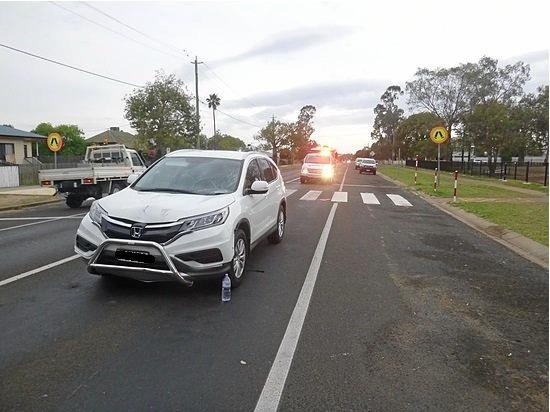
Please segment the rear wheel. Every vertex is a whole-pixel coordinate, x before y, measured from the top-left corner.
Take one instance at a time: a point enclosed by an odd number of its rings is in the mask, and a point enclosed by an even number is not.
[[[82,203],[86,198],[86,196],[76,193],[71,193],[67,196],[66,203],[70,208],[79,208],[82,204]]]
[[[281,242],[283,238],[285,230],[286,218],[285,211],[283,205],[281,205],[278,212],[277,219],[276,229],[273,233],[268,236],[268,241],[273,244],[277,244]]]
[[[249,243],[245,233],[242,229],[237,229],[235,233],[234,254],[230,271],[229,276],[231,280],[232,287],[238,287],[241,283],[246,271],[246,267],[249,250]]]

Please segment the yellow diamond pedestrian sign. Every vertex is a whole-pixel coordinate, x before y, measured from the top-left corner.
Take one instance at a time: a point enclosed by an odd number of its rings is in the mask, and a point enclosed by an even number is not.
[[[437,126],[433,128],[432,128],[430,132],[430,138],[434,143],[439,144],[445,143],[448,140],[449,136],[448,132],[446,128],[442,126]]]
[[[63,143],[60,133],[53,132],[48,135],[47,140],[47,145],[49,149],[53,152],[57,152],[62,149]]]

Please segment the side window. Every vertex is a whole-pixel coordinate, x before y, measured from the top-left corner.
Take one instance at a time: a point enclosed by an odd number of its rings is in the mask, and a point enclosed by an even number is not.
[[[143,166],[141,160],[137,154],[133,152],[130,152],[131,157],[132,161],[132,164],[135,166]]]
[[[256,181],[261,180],[261,174],[260,169],[256,160],[257,159],[253,159],[249,164],[248,167],[245,180],[244,188],[246,189],[250,188],[253,182]]]
[[[279,173],[277,172],[279,172],[277,166],[271,162],[269,162],[270,166],[272,170],[272,172],[275,178],[277,178]]]
[[[269,161],[265,159],[259,157],[258,162],[259,162],[262,174],[264,180],[268,182],[272,182],[276,177],[276,175],[274,175]]]

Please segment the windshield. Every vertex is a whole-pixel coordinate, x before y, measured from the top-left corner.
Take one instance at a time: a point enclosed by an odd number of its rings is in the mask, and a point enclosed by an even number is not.
[[[328,156],[312,155],[307,155],[304,161],[304,163],[311,163],[328,164],[330,163],[330,159]]]
[[[240,176],[242,163],[240,160],[196,157],[165,157],[144,174],[132,188],[140,191],[183,193],[205,195],[215,195],[231,193],[237,189]]]

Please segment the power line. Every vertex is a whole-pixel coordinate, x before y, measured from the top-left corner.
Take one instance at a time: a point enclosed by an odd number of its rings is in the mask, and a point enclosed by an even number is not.
[[[97,22],[85,16],[62,5],[54,1],[50,1],[50,3],[56,6],[89,22],[90,23],[102,28],[108,31],[124,38],[148,48],[171,57],[179,59],[180,57],[140,41],[128,36],[123,33],[114,30],[107,26]]]
[[[99,13],[108,18],[133,31],[157,43],[164,45],[164,46],[185,54],[190,58],[189,54],[186,49],[181,49],[173,45],[163,41],[155,38],[123,22],[117,18],[109,14],[87,2],[82,3]]]
[[[229,89],[236,95],[238,99],[247,103],[253,107],[257,106],[259,106],[254,103],[248,99],[243,97],[222,78],[206,63],[204,63],[204,64],[208,71],[209,71],[224,85]]]
[[[221,109],[216,108],[216,111],[234,120],[248,125],[251,126],[259,128],[264,127],[256,124],[254,124],[249,122],[238,118],[232,115],[220,110]],[[208,104],[202,100],[200,100],[200,103],[207,107],[208,107]]]
[[[98,77],[102,78],[123,84],[133,86],[133,87],[144,88],[144,86],[135,84],[104,75],[90,71],[64,63],[38,55],[19,49],[0,43],[0,47],[2,47],[36,58],[55,64]]]

